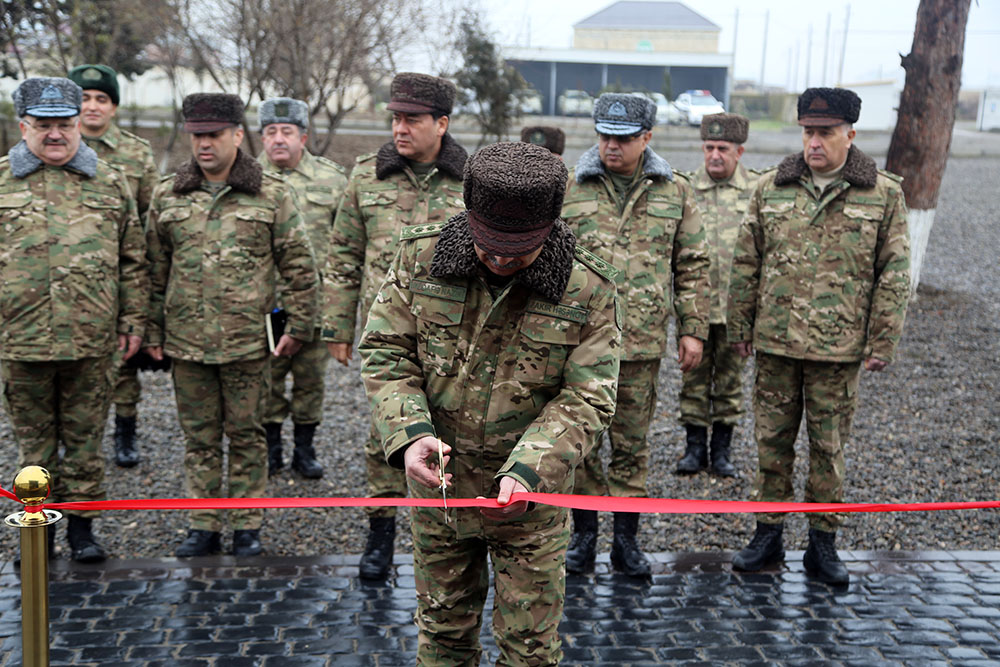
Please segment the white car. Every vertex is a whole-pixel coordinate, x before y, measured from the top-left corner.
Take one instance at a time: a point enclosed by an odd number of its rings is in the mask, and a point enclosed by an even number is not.
[[[569,89],[559,96],[557,101],[558,105],[558,110],[561,115],[568,116],[574,115],[581,116],[588,116],[593,113],[594,105],[594,99],[586,92],[582,90],[575,90]]]
[[[526,115],[530,114],[537,115],[542,114],[542,98],[540,94],[533,89],[525,89],[518,92],[520,101],[518,105],[521,114]]]
[[[724,112],[724,106],[707,90],[688,90],[678,96],[674,103],[677,108],[689,124],[695,126],[700,126],[703,116],[718,113]]]

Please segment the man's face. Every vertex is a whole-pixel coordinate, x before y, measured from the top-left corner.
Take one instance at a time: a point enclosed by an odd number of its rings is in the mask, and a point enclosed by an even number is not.
[[[614,135],[598,134],[599,139],[598,143],[599,153],[602,162],[607,169],[618,174],[630,174],[635,171],[640,159],[652,136],[652,131],[641,131],[637,134],[624,136]]]
[[[718,181],[725,180],[731,177],[735,170],[740,158],[744,152],[744,147],[740,144],[724,141],[703,141],[703,149],[706,171],[712,179]]]
[[[306,143],[308,135],[302,131],[298,125],[286,123],[274,123],[266,126],[262,134],[264,149],[271,163],[280,168],[295,168],[301,159]]]
[[[30,151],[47,165],[60,166],[68,162],[78,151],[81,139],[80,122],[79,115],[68,118],[42,118],[26,115],[19,123],[22,138]]]
[[[413,113],[393,112],[392,119],[392,131],[394,144],[399,154],[408,159],[418,162],[430,162],[436,160],[440,150],[441,140],[448,127],[448,117],[444,116],[434,119],[431,113]]]
[[[856,132],[850,125],[844,123],[834,126],[803,126],[802,133],[804,152],[804,158],[809,167],[821,173],[832,170],[843,164]]]
[[[224,180],[236,158],[237,150],[242,143],[243,135],[242,128],[223,128],[215,132],[191,134],[192,154],[208,180]]]
[[[82,94],[81,124],[86,135],[94,137],[101,136],[109,127],[116,113],[117,105],[113,103],[109,95],[99,90],[91,89],[85,89]]]
[[[490,254],[483,250],[478,245],[474,245],[475,252],[480,261],[493,273],[497,275],[507,277],[531,265],[538,257],[541,254],[544,244],[529,254],[516,257],[504,257]]]

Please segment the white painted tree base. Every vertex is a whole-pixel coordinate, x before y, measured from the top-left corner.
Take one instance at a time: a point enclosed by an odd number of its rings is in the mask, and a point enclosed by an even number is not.
[[[911,299],[915,299],[920,273],[936,211],[936,209],[921,210],[917,209],[910,209],[908,215],[908,226],[910,238],[910,245],[911,259],[910,263],[911,271],[911,284],[910,293]]]

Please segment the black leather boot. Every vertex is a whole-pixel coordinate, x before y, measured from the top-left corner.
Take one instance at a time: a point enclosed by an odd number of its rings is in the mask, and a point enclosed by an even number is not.
[[[649,578],[651,574],[650,564],[648,559],[638,546],[636,538],[639,518],[639,513],[615,512],[614,517],[614,533],[611,557],[611,563],[615,569],[631,577],[642,578]]]
[[[178,558],[205,556],[215,554],[221,552],[221,537],[220,532],[195,529],[190,529],[186,538],[176,549],[175,554]]]
[[[694,474],[708,467],[708,451],[707,447],[708,431],[707,427],[685,424],[685,428],[687,433],[685,453],[675,469],[678,474]]]
[[[836,585],[846,585],[849,581],[849,572],[839,557],[834,544],[836,533],[810,529],[808,546],[803,558],[803,565],[808,574],[823,582]]]
[[[580,574],[592,572],[595,564],[598,521],[598,511],[572,509],[573,531],[565,558],[567,573]]]
[[[749,545],[734,556],[732,560],[732,566],[734,570],[754,572],[759,570],[767,564],[784,560],[784,554],[782,538],[783,530],[783,524],[771,524],[757,521],[756,531]]]
[[[712,427],[710,448],[711,470],[714,474],[725,477],[737,477],[737,471],[730,461],[730,455],[731,443],[734,427],[731,425],[715,422]]]
[[[129,417],[123,417],[115,415],[115,433],[114,437],[115,453],[115,462],[118,467],[129,468],[136,466],[139,461],[139,455],[137,451],[135,442],[137,418],[135,416]]]
[[[268,475],[272,476],[283,468],[281,432],[282,424],[280,423],[264,423],[268,454]]]
[[[255,556],[262,554],[262,547],[259,539],[260,529],[245,529],[243,530],[234,530],[232,554],[239,557],[246,556]]]
[[[92,532],[92,519],[69,514],[67,525],[67,539],[71,548],[71,557],[74,561],[82,563],[97,563],[105,560],[107,556],[104,550],[97,542]]]
[[[392,563],[393,557],[395,530],[395,517],[370,517],[370,530],[367,540],[365,550],[359,562],[359,574],[361,578],[371,580],[384,580],[387,576]]]
[[[323,469],[316,459],[313,441],[317,424],[294,424],[294,450],[292,464],[292,468],[306,478],[311,479],[320,479],[323,475]]]

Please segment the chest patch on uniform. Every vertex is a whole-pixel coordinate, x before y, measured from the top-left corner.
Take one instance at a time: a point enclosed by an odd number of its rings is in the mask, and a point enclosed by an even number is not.
[[[587,322],[589,312],[588,309],[571,306],[562,305],[539,300],[530,300],[526,307],[526,312],[546,315],[583,324]]]
[[[418,279],[415,279],[410,282],[410,288],[411,292],[437,297],[453,301],[461,302],[465,301],[467,291],[465,287],[452,286]]]

